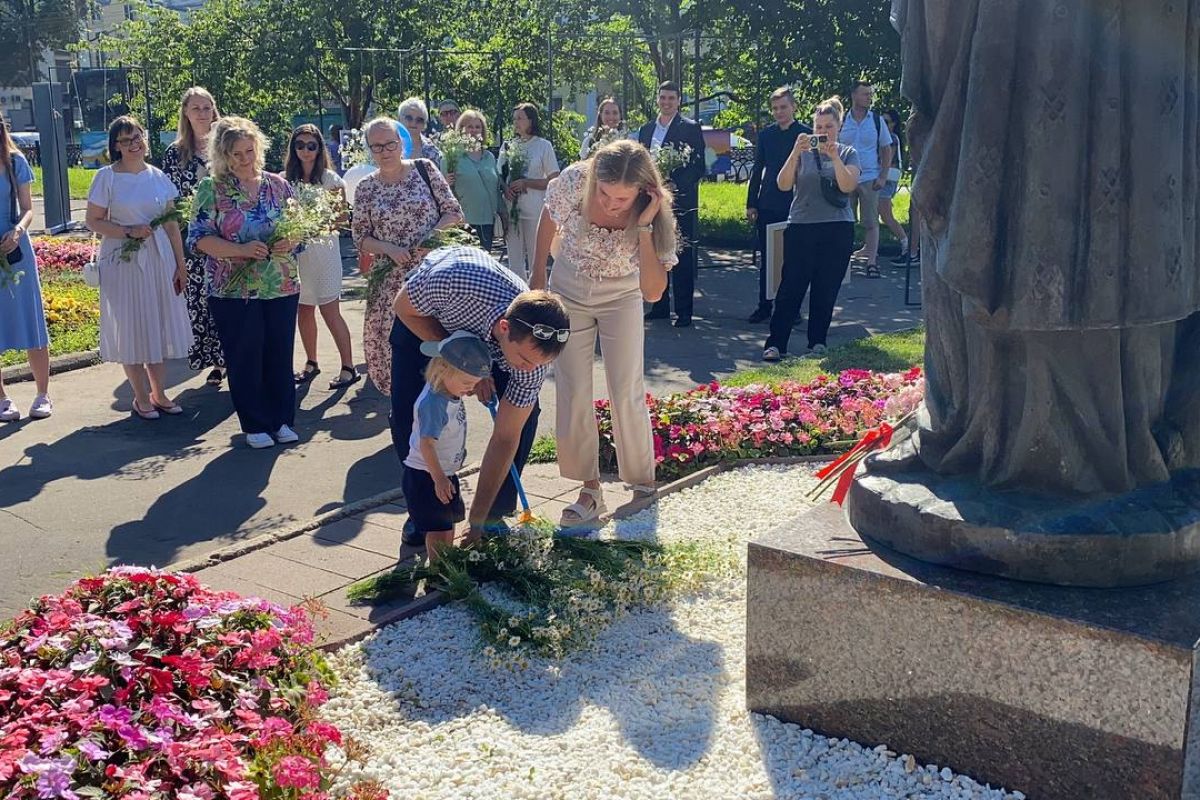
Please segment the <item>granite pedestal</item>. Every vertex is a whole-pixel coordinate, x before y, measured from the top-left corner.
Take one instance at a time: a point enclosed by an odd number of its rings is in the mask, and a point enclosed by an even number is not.
[[[1028,795],[1034,800],[1150,800],[1200,797],[1200,695],[1196,659],[1200,627],[1200,578],[1190,577],[1150,587],[1103,590],[1047,586],[970,573],[917,561],[860,539],[840,508],[825,503],[749,545],[747,624],[747,704],[750,709],[870,746],[879,744]]]

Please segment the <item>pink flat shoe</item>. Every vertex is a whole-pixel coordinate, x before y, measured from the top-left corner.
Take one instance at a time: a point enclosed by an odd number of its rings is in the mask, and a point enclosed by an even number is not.
[[[160,418],[159,412],[152,406],[149,411],[143,411],[139,406],[135,398],[133,402],[132,407],[133,412],[139,417],[144,420],[156,420]]]

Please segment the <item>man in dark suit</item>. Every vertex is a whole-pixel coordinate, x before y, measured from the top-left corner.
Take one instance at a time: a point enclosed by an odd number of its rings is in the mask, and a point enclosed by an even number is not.
[[[659,85],[657,101],[660,115],[640,128],[639,140],[643,146],[653,151],[663,146],[690,146],[692,151],[689,163],[673,171],[667,178],[674,187],[674,210],[683,247],[679,262],[671,272],[669,280],[674,296],[676,318],[673,325],[680,328],[692,325],[693,299],[697,267],[696,237],[698,226],[698,185],[705,172],[704,141],[700,124],[679,114],[681,95],[679,88],[675,83],[668,81]],[[646,319],[665,319],[670,316],[671,292],[665,292],[646,315]]]

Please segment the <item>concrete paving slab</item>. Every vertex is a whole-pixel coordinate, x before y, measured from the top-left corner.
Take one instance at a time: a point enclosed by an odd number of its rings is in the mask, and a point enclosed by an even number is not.
[[[386,568],[395,563],[395,556],[388,556],[350,545],[332,542],[324,539],[317,539],[310,534],[305,534],[269,547],[271,555],[340,575],[351,580],[363,575]]]

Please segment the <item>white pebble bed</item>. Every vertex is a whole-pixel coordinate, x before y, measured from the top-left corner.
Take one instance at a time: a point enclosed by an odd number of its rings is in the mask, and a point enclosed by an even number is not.
[[[828,737],[745,710],[745,586],[743,575],[683,603],[628,615],[602,634],[596,646],[556,664],[535,660],[525,670],[493,670],[479,651],[476,624],[467,610],[452,604],[385,628],[363,643],[342,649],[330,658],[341,680],[323,714],[371,751],[366,765],[350,765],[338,779],[341,786],[362,778],[380,781],[400,800],[535,798],[539,800],[791,798],[798,800],[871,800],[887,798],[943,798],[1023,800],[1022,794],[989,788],[935,765],[918,765],[911,757]],[[739,546],[800,511],[813,480],[811,466],[756,466],[718,475],[693,488],[670,496],[634,517],[609,525],[601,535],[703,538]]]

